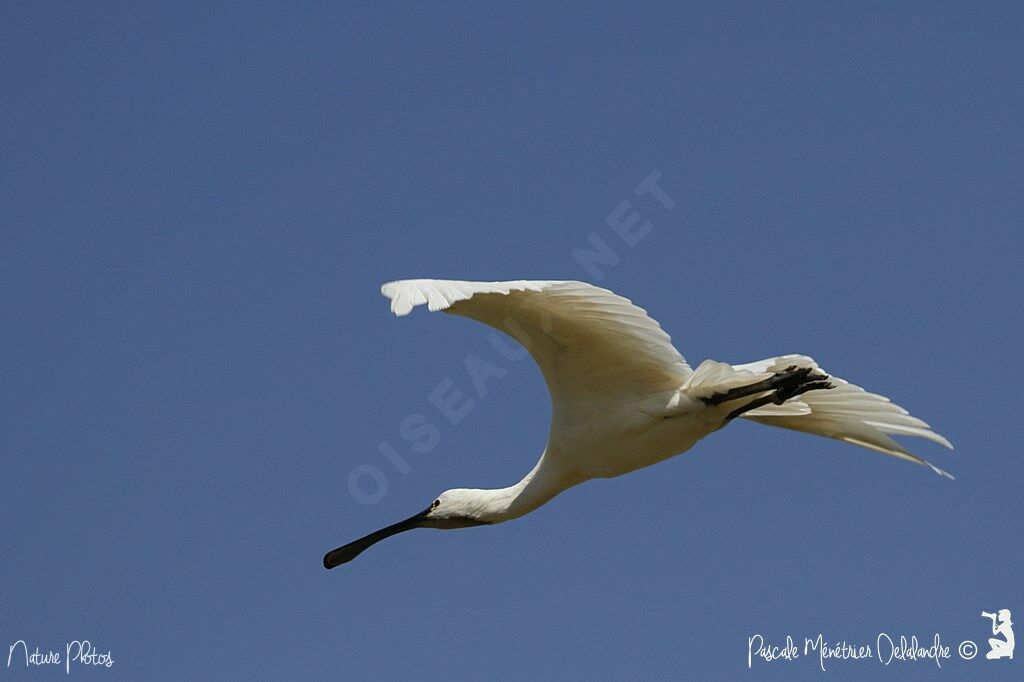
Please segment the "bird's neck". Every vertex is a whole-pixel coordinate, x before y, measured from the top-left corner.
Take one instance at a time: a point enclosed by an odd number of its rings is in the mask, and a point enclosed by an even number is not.
[[[553,465],[546,451],[536,465],[520,482],[506,488],[480,491],[486,497],[485,504],[487,520],[496,523],[517,518],[538,508],[566,489],[583,481],[564,468]]]

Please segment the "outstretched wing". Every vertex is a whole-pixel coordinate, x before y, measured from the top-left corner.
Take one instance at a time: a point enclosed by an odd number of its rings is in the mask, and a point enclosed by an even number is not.
[[[398,316],[406,315],[417,305],[426,304],[431,311],[442,310],[481,321],[512,336],[528,350],[541,369],[556,409],[572,402],[622,400],[680,388],[692,371],[658,323],[627,299],[601,288],[577,281],[536,281],[478,282],[421,279],[390,282],[382,286],[382,293],[391,300],[391,309]]]
[[[888,435],[921,437],[952,449],[952,444],[943,436],[931,430],[929,425],[886,397],[869,392],[838,377],[830,376],[833,389],[810,391],[781,405],[767,405],[747,413],[742,417],[766,424],[834,438],[928,467],[942,476],[953,478],[951,474],[907,450]],[[730,368],[753,373],[774,372],[791,365],[821,369],[812,358],[800,355],[788,355]]]

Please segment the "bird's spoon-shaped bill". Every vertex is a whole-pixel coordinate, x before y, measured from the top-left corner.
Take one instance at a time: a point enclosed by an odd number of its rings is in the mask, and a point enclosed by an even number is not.
[[[426,521],[431,509],[429,508],[409,518],[367,535],[361,538],[329,552],[325,555],[323,561],[325,568],[330,569],[350,561],[374,544],[393,535],[412,529],[427,526]]]

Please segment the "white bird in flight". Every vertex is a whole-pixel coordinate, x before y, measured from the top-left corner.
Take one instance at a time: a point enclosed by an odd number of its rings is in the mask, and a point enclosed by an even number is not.
[[[549,441],[535,466],[517,484],[501,489],[450,489],[440,494],[425,511],[334,550],[323,557],[326,569],[348,562],[377,541],[413,528],[449,529],[506,522],[533,511],[562,492],[589,479],[616,477],[683,453],[701,439],[740,417],[765,424],[834,438],[929,467],[934,472],[952,479],[952,475],[911,453],[886,434],[922,437],[952,448],[949,441],[890,400],[823,372],[810,356],[786,355],[737,366],[708,359],[692,370],[657,322],[628,300],[605,289],[577,281],[530,281],[480,282],[418,279],[390,282],[381,287],[395,314],[404,317],[418,304],[475,319],[509,334],[527,349],[541,369],[553,402]]]

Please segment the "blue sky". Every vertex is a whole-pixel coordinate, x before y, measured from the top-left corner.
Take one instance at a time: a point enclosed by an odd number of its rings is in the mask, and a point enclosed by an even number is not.
[[[92,679],[575,678],[936,678],[934,662],[834,661],[823,674],[810,659],[746,666],[749,636],[874,643],[880,631],[951,644],[943,675],[1009,679],[1020,661],[961,660],[957,643],[990,637],[980,610],[1023,609],[1018,398],[1024,157],[1020,3],[972,5],[951,3],[423,4],[241,3],[6,3],[0,11],[0,231],[1,511],[5,559],[0,566],[0,678],[50,679],[64,671],[5,664],[9,645],[20,639],[45,651],[85,637],[116,659],[111,669],[71,671]],[[916,441],[913,449],[956,474],[956,482],[849,445],[747,423],[732,425],[683,456],[616,480],[588,482],[527,517],[495,528],[405,533],[331,573],[319,564],[324,551],[422,509],[444,488],[510,485],[531,467],[545,442],[550,403],[535,365],[502,357],[476,322],[442,314],[392,318],[378,286],[400,277],[586,279],[629,296],[658,319],[693,365],[708,357],[740,363],[790,351],[811,354],[829,371],[893,398],[955,442],[956,452]],[[452,426],[427,399],[446,381],[476,400],[466,418]],[[627,246],[606,223],[623,201],[653,226],[638,244]],[[350,494],[348,476],[360,465],[379,469],[387,487],[370,506]],[[439,430],[437,447],[419,454],[400,435],[402,420],[419,413]],[[476,397],[463,364],[469,354],[497,363],[507,372]],[[591,273],[572,254],[597,236],[618,262]],[[674,208],[633,191],[654,170]]]

